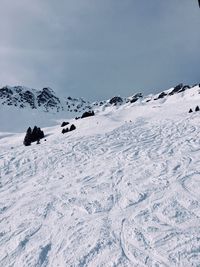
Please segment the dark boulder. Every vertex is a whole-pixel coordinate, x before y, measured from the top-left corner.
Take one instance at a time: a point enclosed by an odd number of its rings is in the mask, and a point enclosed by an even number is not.
[[[89,116],[94,116],[95,115],[94,111],[87,111],[83,113],[81,117],[82,118],[91,117]]]
[[[76,129],[76,128],[74,124],[73,123],[70,127],[69,131],[72,131]]]
[[[70,131],[69,130],[68,128],[65,129],[64,127],[62,130],[62,134],[64,134]]]
[[[189,113],[192,113],[193,111],[190,107]]]
[[[63,127],[69,124],[69,122],[64,122],[66,121],[62,122],[61,127]]]
[[[200,110],[199,106],[196,106],[195,111],[196,112]]]

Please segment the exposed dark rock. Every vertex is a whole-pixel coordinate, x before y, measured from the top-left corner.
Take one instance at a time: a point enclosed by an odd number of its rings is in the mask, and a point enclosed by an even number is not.
[[[36,109],[35,102],[35,97],[33,93],[27,90],[28,91],[26,91],[22,94],[21,95],[21,99],[23,102],[27,102],[31,107],[32,109]]]
[[[130,103],[134,103],[139,99],[137,98],[132,98],[130,101]]]
[[[164,92],[163,92],[159,94],[158,99],[162,99],[163,98],[168,95]]]
[[[67,128],[65,129],[64,127],[62,130],[62,134],[64,134],[68,132],[70,130]]]
[[[9,97],[9,96],[13,95],[13,94],[12,90],[7,87],[4,87],[0,89],[0,97],[2,98],[6,96],[8,99]]]
[[[135,103],[138,99],[143,97],[142,93],[138,93],[133,96],[132,97],[128,102],[133,103]]]
[[[199,106],[196,106],[195,111],[196,112],[200,110]]]
[[[94,111],[87,111],[83,113],[81,117],[82,118],[91,117],[89,116],[94,116],[95,115]]]
[[[174,95],[174,94],[179,92],[183,87],[183,84],[181,83],[176,86],[174,88],[169,94],[170,95]]]
[[[186,85],[182,87],[178,92],[179,93],[191,88],[189,85]]]
[[[58,98],[54,95],[52,90],[49,88],[43,88],[43,89],[39,94],[37,97],[37,101],[39,106],[43,106],[42,105],[46,108],[47,111],[52,108],[57,107],[57,111],[59,111],[60,107],[60,102],[59,98]]]
[[[69,131],[72,131],[76,129],[76,128],[74,124],[73,123],[70,127]]]
[[[189,113],[192,113],[193,111],[190,107]]]
[[[113,97],[112,99],[110,99],[109,103],[112,104],[117,105],[118,104],[122,104],[123,100],[121,97],[117,96]]]
[[[69,129],[67,128],[63,128],[62,130],[62,134],[64,134],[71,131],[75,130],[76,128],[74,124],[72,124]]]

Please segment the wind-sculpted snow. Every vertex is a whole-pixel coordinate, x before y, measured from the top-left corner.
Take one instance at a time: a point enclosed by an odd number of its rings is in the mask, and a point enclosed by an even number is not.
[[[199,119],[194,116],[184,118],[153,120],[139,118],[131,122],[125,122],[120,126],[111,131],[80,137],[72,135],[65,136],[56,134],[40,145],[25,147],[18,143],[11,150],[9,142],[13,137],[6,138],[8,145],[1,143],[0,158],[0,266],[53,266],[101,267],[166,266],[200,266],[200,172],[199,167],[200,143],[199,136],[200,128]]]

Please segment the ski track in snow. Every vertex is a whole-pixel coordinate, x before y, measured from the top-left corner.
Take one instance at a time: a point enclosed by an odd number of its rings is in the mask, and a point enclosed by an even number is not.
[[[109,132],[78,138],[69,137],[61,135],[51,141],[51,145],[47,142],[37,146],[25,147],[20,145],[13,149],[2,148],[0,154],[0,266],[35,266],[39,267],[48,266],[71,266],[84,267],[104,266],[108,267],[127,266],[200,266],[200,182],[199,157],[200,145],[199,136],[200,128],[199,123],[191,118],[173,120],[167,119],[157,123],[140,118],[134,122],[127,123]]]

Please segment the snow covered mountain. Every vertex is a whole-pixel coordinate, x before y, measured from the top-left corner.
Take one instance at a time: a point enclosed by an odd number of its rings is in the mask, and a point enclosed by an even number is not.
[[[59,119],[62,120],[62,118],[71,118],[82,115],[82,113],[86,111],[91,110],[91,106],[89,102],[81,98],[74,98],[70,97],[62,98],[58,97],[55,93],[51,88],[44,88],[40,90],[33,89],[21,86],[9,87],[11,86],[6,86],[0,89],[0,126],[1,124],[0,131],[10,131],[21,132],[25,130],[28,125],[35,124],[40,124],[42,127],[55,125]]]
[[[40,90],[33,89],[21,86],[13,86],[15,87],[6,86],[0,89],[0,130],[10,132],[23,132],[29,125],[38,124],[42,127],[55,125],[64,119],[70,119],[81,116],[86,111],[94,110],[97,113],[101,112],[108,108],[113,107],[118,108],[122,105],[138,103],[146,104],[147,102],[154,101],[161,99],[164,99],[164,101],[175,94],[180,94],[187,90],[194,88],[187,85],[180,84],[157,95],[143,96],[140,92],[129,97],[123,97],[115,96],[108,100],[102,101],[98,101],[91,103],[82,98],[62,97],[58,97],[51,88],[44,88]]]
[[[0,133],[0,266],[26,267],[47,266],[112,267],[157,266],[182,267],[199,266],[200,260],[200,173],[199,169],[200,147],[200,111],[194,111],[200,104],[200,89],[198,85],[183,90],[172,88],[160,94],[140,98],[136,101],[116,100],[116,102],[104,101],[97,109],[95,116],[78,120],[73,119],[69,120],[70,124],[75,123],[76,130],[62,135],[60,124],[52,127],[43,128],[46,141],[42,139],[40,146],[35,143],[27,147],[22,145],[24,134]],[[188,114],[189,108],[194,112]]]
[[[0,89],[0,104],[2,105],[18,107],[22,109],[28,108],[31,109],[37,109],[42,111],[49,112],[53,113],[66,110],[71,112],[73,111],[77,112],[82,110],[89,105],[89,102],[84,101],[82,98],[78,99],[73,98],[69,97],[66,99],[60,99],[51,88],[44,88],[40,90],[33,89],[21,86],[16,86],[12,87],[6,86]]]

